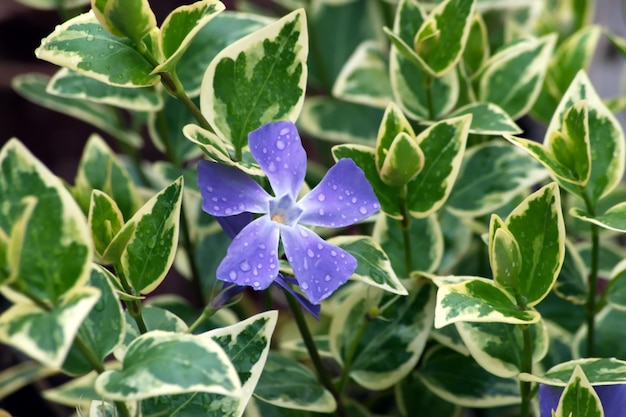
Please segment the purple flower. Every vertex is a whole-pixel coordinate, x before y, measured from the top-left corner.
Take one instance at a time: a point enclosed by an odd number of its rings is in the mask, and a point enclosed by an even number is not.
[[[605,417],[626,417],[626,385],[622,384],[614,385],[599,385],[593,387],[597,394],[603,406]],[[552,410],[556,410],[563,390],[563,387],[555,387],[543,384],[539,385],[539,395],[540,417],[552,417]]]
[[[297,202],[298,193],[303,184],[306,171],[306,155],[294,123],[283,121],[264,125],[248,135],[250,151],[268,178],[274,194],[270,195],[257,183],[243,172],[233,167],[209,161],[200,161],[198,168],[198,185],[203,198],[203,210],[214,216],[231,216],[246,212],[263,214],[239,231],[217,269],[217,279],[241,285],[248,285],[258,290],[267,288],[278,276],[278,246],[281,239],[287,259],[293,268],[298,285],[311,302],[318,303],[329,296],[351,276],[357,265],[356,259],[343,249],[328,243],[302,224],[326,227],[344,227],[368,217],[379,209],[379,204],[371,187],[361,169],[350,159],[342,159],[330,169],[320,183]]]

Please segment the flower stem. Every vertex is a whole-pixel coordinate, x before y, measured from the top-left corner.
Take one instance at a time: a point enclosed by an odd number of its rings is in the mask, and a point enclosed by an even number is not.
[[[346,357],[341,376],[337,386],[339,393],[342,393],[348,380],[353,361],[359,344],[363,337],[369,325],[371,318],[367,313],[357,333],[349,347]]]
[[[590,269],[588,277],[588,295],[586,303],[587,344],[587,357],[593,357],[595,348],[595,317],[597,309],[596,306],[596,290],[598,277],[599,263],[599,252],[600,248],[599,237],[599,226],[595,224],[591,224],[591,252]],[[591,217],[595,217],[595,205],[585,192],[584,199],[587,210]]]
[[[523,336],[523,367],[522,371],[528,373],[532,373],[532,346],[530,329],[530,325],[524,324],[525,325],[520,325]],[[522,399],[520,413],[520,417],[530,417],[531,386],[531,382],[524,381],[520,381],[520,394]]]
[[[401,192],[400,201],[400,207],[402,218],[400,221],[403,236],[405,259],[405,264],[406,272],[407,278],[413,269],[412,250],[411,237],[410,233],[411,225],[411,218],[407,208],[405,195],[406,191],[404,188]]]
[[[285,295],[292,313],[314,366],[317,372],[320,383],[331,393],[335,400],[337,405],[337,413],[339,417],[348,417],[342,401],[341,395],[333,383],[326,369],[323,364],[320,356],[303,314],[300,306],[295,297],[285,290],[284,291]]]

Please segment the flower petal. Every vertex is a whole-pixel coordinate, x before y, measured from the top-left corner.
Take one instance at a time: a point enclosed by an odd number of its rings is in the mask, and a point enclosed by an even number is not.
[[[305,178],[307,157],[295,125],[289,120],[266,124],[248,134],[250,151],[259,164],[269,180],[276,197],[280,197],[289,193],[295,201]]]
[[[218,267],[216,273],[218,279],[243,286],[252,286],[255,290],[265,289],[274,281],[278,274],[278,256],[277,252],[279,235],[279,229],[276,223],[269,220],[269,216],[262,216],[245,227],[233,240],[227,250],[227,254]]]
[[[229,216],[238,214],[246,211],[254,213],[264,213],[268,211],[271,196],[258,184],[253,179],[237,168],[205,160],[198,163],[198,186],[203,200],[202,207],[205,212],[215,216]]]
[[[247,225],[252,222],[253,218],[252,213],[248,212],[244,212],[233,216],[215,217],[215,219],[220,225],[226,234],[232,239]]]
[[[344,284],[356,269],[357,261],[351,254],[336,246],[328,243],[312,231],[299,225],[292,227],[281,227],[281,235],[286,256],[294,271],[295,277],[301,289],[310,301],[317,304],[329,296],[339,287]]]
[[[331,168],[317,186],[297,203],[303,211],[299,223],[328,227],[342,227],[352,224],[365,218],[379,210],[380,206],[372,188],[361,169],[350,159],[346,158],[340,160]]]
[[[321,308],[320,304],[315,304],[311,303],[308,299],[301,294],[295,291],[289,286],[287,282],[293,281],[294,285],[298,282],[295,280],[286,278],[279,274],[275,281],[275,283],[294,296],[303,309],[310,313],[318,322]]]

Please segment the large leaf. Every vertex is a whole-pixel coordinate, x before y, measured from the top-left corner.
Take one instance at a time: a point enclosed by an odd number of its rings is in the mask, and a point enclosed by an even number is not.
[[[572,216],[584,221],[595,224],[607,229],[624,233],[626,230],[626,202],[620,203],[610,208],[604,213],[593,216],[579,208],[572,208],[570,212]]]
[[[134,42],[129,39],[117,37],[105,30],[98,21],[93,13],[85,13],[69,20],[57,27],[55,31],[42,40],[40,47],[36,49],[35,53],[38,58],[83,74],[108,84],[124,87],[137,87],[153,85],[159,82],[159,76],[151,74],[153,67],[135,48]],[[122,0],[112,0],[111,2],[120,3]]]
[[[494,407],[519,403],[519,385],[514,379],[498,377],[488,372],[469,356],[463,355],[450,349],[440,346],[436,346],[425,354],[423,363],[418,371],[418,376],[425,386],[442,398],[454,404],[469,407]]]
[[[491,142],[469,148],[466,152],[458,176],[445,207],[456,215],[476,217],[492,213],[497,209],[510,201],[515,196],[527,190],[532,186],[546,179],[548,173],[534,159],[527,156],[519,150],[504,143]]]
[[[86,218],[60,179],[53,174],[16,139],[12,139],[5,144],[0,152],[0,200],[3,204],[0,208],[0,227],[6,235],[10,235],[14,224],[22,217],[24,223],[20,228],[18,241],[12,242],[11,268],[13,290],[26,291],[29,295],[52,305],[56,305],[61,297],[73,288],[82,285],[88,277],[92,252]],[[23,219],[23,210],[29,214]]]
[[[124,88],[104,83],[95,79],[70,70],[66,68],[62,68],[51,78],[46,89],[47,92],[56,96],[89,101],[96,103],[102,103],[126,109],[140,111],[156,111],[161,109],[163,105],[163,99],[161,93],[157,89],[152,87],[132,88]]]
[[[339,309],[334,315],[330,330],[330,346],[334,357],[342,364],[346,363],[352,344],[357,343],[354,353],[350,375],[361,386],[373,390],[380,390],[390,387],[398,382],[414,368],[424,348],[432,322],[434,302],[434,292],[430,285],[415,284],[415,281],[405,281],[410,295],[393,300],[396,295],[372,289],[363,289],[354,292],[341,302]],[[373,320],[367,317],[372,307],[380,311],[380,317]],[[365,329],[360,336],[358,332]]]
[[[88,287],[77,288],[66,294],[55,307],[49,310],[43,310],[39,307],[28,302],[16,304],[0,316],[0,341],[16,348],[50,368],[59,369],[63,362],[80,327],[81,323],[98,300],[100,293],[99,289]]]
[[[156,18],[150,7],[148,0],[92,0],[92,11],[100,23],[112,34],[119,37],[127,37],[132,39],[135,43],[139,43],[143,37],[156,27]]]
[[[223,350],[215,341],[206,337],[157,331],[151,331],[134,340],[126,352],[122,364],[122,371],[109,370],[103,373],[96,379],[95,389],[105,399],[124,401],[137,400],[167,394],[180,394],[198,391],[238,397],[241,393],[241,385],[236,370]]]
[[[514,120],[527,113],[536,100],[542,86],[547,66],[555,41],[555,35],[537,39],[527,39],[512,44],[492,56],[478,73],[478,97],[480,101],[495,103],[505,111]],[[516,80],[512,84],[511,80]]]
[[[519,375],[520,380],[541,383],[553,386],[565,387],[570,378],[573,371],[576,367],[580,366],[592,385],[605,385],[622,383],[626,383],[626,362],[613,358],[584,358],[582,359],[577,359],[559,364],[550,369],[541,376],[527,373],[523,373]]]
[[[136,292],[145,294],[154,290],[165,277],[173,262],[177,246],[180,221],[180,211],[182,199],[183,183],[182,177],[154,196],[127,222],[110,245],[115,245],[121,236],[126,243],[119,259],[113,262],[121,266],[122,271],[129,283]]]
[[[201,90],[201,110],[221,138],[231,140],[236,150],[242,149],[247,143],[247,136],[249,132],[268,122],[280,120],[296,120],[303,105],[307,72],[306,60],[308,52],[308,37],[304,11],[297,10],[268,26],[229,45],[216,56],[207,69],[203,79]]]
[[[89,227],[93,241],[93,247],[98,257],[102,258],[107,248],[113,239],[121,229],[124,223],[123,217],[121,212],[114,201],[106,194],[98,190],[93,189],[89,208],[88,219]]]
[[[280,407],[318,412],[333,412],[336,408],[336,403],[331,393],[321,386],[319,382],[309,369],[292,359],[276,354],[270,354],[264,368],[260,379],[254,393],[255,397],[261,400]]]
[[[68,115],[98,128],[134,148],[140,147],[143,140],[137,133],[129,130],[120,124],[120,120],[115,110],[103,104],[86,102],[78,99],[61,97],[47,93],[48,77],[40,74],[24,74],[15,77],[12,81],[12,88],[27,99],[43,107]]]
[[[53,370],[33,361],[23,361],[16,365],[10,366],[0,371],[0,398],[5,398],[24,387],[44,378],[56,373],[57,371]]]
[[[426,217],[441,207],[445,202],[452,189],[460,168],[471,121],[471,116],[462,116],[457,118],[444,120],[431,126],[418,135],[416,139],[424,155],[424,166],[414,179],[407,184],[407,195],[406,202],[411,215],[420,218]]]

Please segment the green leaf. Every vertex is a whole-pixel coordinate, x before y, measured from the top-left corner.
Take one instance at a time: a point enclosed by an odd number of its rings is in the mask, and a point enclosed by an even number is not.
[[[414,0],[401,0],[398,5],[394,20],[393,31],[389,30],[387,27],[383,28],[385,32],[390,39],[392,44],[403,57],[407,61],[413,65],[415,71],[423,65],[413,47],[415,36],[418,32],[425,21],[426,17],[418,2]]]
[[[129,173],[117,156],[100,136],[93,134],[89,138],[83,150],[76,177],[73,193],[84,212],[88,212],[92,193],[93,190],[99,190],[111,197],[119,208],[125,219],[129,219],[141,205],[141,199]]]
[[[517,134],[523,132],[505,111],[495,104],[491,103],[471,103],[456,110],[447,117],[452,118],[469,114],[472,115],[472,121],[469,129],[469,133],[487,135]]]
[[[106,371],[97,377],[95,387],[97,392],[105,399],[124,401],[138,400],[160,395],[196,392],[205,392],[237,397],[241,395],[241,385],[235,369],[227,356],[219,345],[210,338],[185,334],[178,334],[160,331],[151,331],[134,340],[126,352],[122,363],[123,367],[121,371]]]
[[[368,181],[372,186],[381,206],[382,211],[392,218],[401,218],[402,216],[400,211],[398,195],[400,190],[383,183],[379,176],[375,160],[375,152],[374,148],[362,145],[340,145],[332,147],[332,152],[333,156],[336,161],[343,158],[351,158],[363,171]]]
[[[619,360],[614,358],[584,358],[573,360],[556,365],[550,369],[541,376],[532,374],[524,373],[520,374],[519,378],[523,381],[542,383],[553,386],[565,387],[570,378],[573,371],[577,366],[580,366],[591,384],[600,385],[626,383],[626,361]]]
[[[56,96],[74,99],[85,100],[95,103],[100,103],[131,110],[142,111],[159,111],[163,106],[163,98],[159,91],[153,87],[129,88],[125,88],[107,84],[90,77],[85,76],[75,71],[70,70],[66,68],[61,68],[50,80],[46,89],[48,93]]]
[[[413,271],[434,272],[440,265],[444,252],[444,245],[442,229],[436,216],[432,215],[424,219],[410,219],[409,235],[411,240],[411,244],[414,254],[420,254],[420,256],[413,256],[412,263],[412,270],[407,272],[406,259],[402,227],[400,221],[383,216],[379,216],[376,220],[373,233],[373,239],[378,242],[389,258],[396,274],[402,278],[408,278]]]
[[[390,261],[387,255],[380,246],[373,238],[366,236],[338,236],[327,240],[332,243],[346,250],[354,256],[357,260],[357,267],[350,279],[363,282],[369,285],[380,288],[389,292],[401,295],[407,295],[407,291],[402,284],[393,269]]]
[[[95,253],[101,258],[109,245],[113,239],[121,229],[124,223],[122,214],[114,201],[106,194],[98,190],[93,189],[88,216],[88,223],[93,241]]]
[[[503,378],[510,378],[516,376],[525,369],[524,336],[520,326],[504,323],[489,322],[475,323],[464,322],[455,324],[458,331],[473,358],[487,371]],[[539,362],[547,353],[549,346],[549,337],[547,328],[543,320],[530,325],[532,358],[533,363]]]
[[[483,278],[475,277],[456,284],[448,284],[440,286],[437,295],[437,306],[435,316],[435,328],[439,328],[455,322],[479,322],[521,324],[529,324],[538,322],[541,317],[535,310],[520,310],[512,296],[495,285],[493,281]]]
[[[258,15],[226,10],[213,17],[209,25],[204,25],[193,37],[188,45],[187,49],[178,62],[176,69],[177,74],[183,85],[185,90],[190,97],[194,97],[199,94],[203,76],[206,69],[217,54],[235,41],[269,24],[274,20]]]
[[[155,85],[160,81],[159,76],[151,74],[153,67],[135,48],[135,44],[129,39],[119,38],[104,30],[93,13],[85,13],[69,20],[62,24],[52,33],[42,40],[40,47],[36,49],[35,53],[38,58],[83,74],[107,84],[125,87],[138,87]],[[123,2],[120,0],[111,0],[111,4]]]
[[[35,9],[46,10],[58,10],[59,5],[57,0],[17,0],[18,3],[21,3],[27,6]],[[82,6],[89,4],[90,0],[67,0],[63,5],[69,9]]]
[[[581,367],[577,366],[574,370],[568,384],[562,394],[556,412],[555,417],[566,417],[570,416],[583,417],[604,417],[604,413],[600,399],[586,377]]]
[[[524,298],[528,306],[533,306],[537,304],[549,293],[557,278],[562,265],[565,253],[565,228],[562,213],[559,189],[556,183],[551,183],[532,194],[513,210],[506,220],[506,226],[514,237],[520,249],[522,264],[519,273],[519,295]]]
[[[143,141],[140,135],[122,126],[115,110],[102,104],[87,102],[83,100],[60,97],[45,92],[50,78],[39,74],[23,74],[13,78],[11,86],[14,90],[25,98],[43,107],[65,114],[94,126],[109,134],[124,143],[134,148],[139,148]]]
[[[424,155],[424,166],[414,179],[407,184],[407,192],[406,203],[412,216],[420,218],[426,217],[440,208],[445,202],[453,186],[460,168],[471,121],[471,116],[464,116],[456,118],[444,120],[431,126],[419,134],[416,139]]]
[[[379,109],[320,96],[308,98],[304,104],[302,114],[299,120],[299,125],[302,130],[315,138],[333,143],[341,143],[373,145],[373,139],[379,126],[379,122],[384,113]]]
[[[379,173],[382,181],[388,185],[395,187],[401,187],[405,185],[415,177],[421,171],[424,166],[424,153],[418,145],[413,137],[406,133],[402,132],[396,136],[388,150]]]
[[[568,240],[565,241],[565,255],[562,267],[558,278],[553,288],[553,290],[558,296],[567,300],[572,303],[579,305],[584,305],[588,297],[588,284],[587,269],[576,247]]]
[[[465,216],[478,217],[492,213],[500,207],[509,202],[515,196],[525,192],[532,186],[546,179],[548,173],[532,158],[526,155],[520,150],[505,143],[491,142],[471,147],[465,152],[459,174],[446,204],[446,208],[458,216]]]
[[[179,220],[182,198],[183,182],[182,177],[151,198],[124,226],[117,236],[125,235],[128,230],[133,229],[118,262],[126,278],[137,293],[147,294],[151,292],[161,283],[172,264],[177,249],[180,218]]]
[[[623,260],[615,266],[611,272],[610,279],[610,284],[606,290],[606,300],[609,305],[617,309],[626,310],[626,264]]]
[[[583,187],[588,183],[591,172],[590,132],[588,121],[588,111],[587,102],[583,100],[575,104],[567,110],[564,116],[561,133],[555,132],[551,135],[548,145],[552,154],[560,164],[569,170],[569,176],[568,181]]]
[[[0,226],[6,236],[12,232],[13,225],[25,214],[19,232],[16,231],[6,257],[11,263],[11,276],[13,290],[24,291],[40,300],[56,305],[62,296],[85,282],[88,277],[91,259],[91,241],[85,217],[76,203],[60,179],[53,174],[16,139],[11,139],[0,149],[0,200],[2,204],[0,208]],[[24,207],[25,203],[33,206],[29,209]]]
[[[371,390],[381,390],[391,387],[405,377],[416,365],[425,346],[432,323],[434,302],[434,292],[431,285],[424,285],[408,280],[405,283],[410,294],[395,300],[396,295],[372,289],[363,289],[354,292],[342,301],[332,320],[330,331],[330,346],[334,357],[342,364],[346,363],[349,351],[361,329],[365,328],[354,353],[350,375],[359,385]],[[372,309],[379,311],[380,316],[373,320],[368,317]]]
[[[477,74],[478,97],[480,101],[494,103],[500,107],[515,120],[527,113],[534,103],[540,91],[551,54],[556,39],[554,34],[537,39],[526,39],[512,44],[492,56]],[[511,79],[516,81],[511,83]]]
[[[603,308],[595,317],[594,336],[594,355],[597,357],[611,357],[623,360],[626,360],[626,347],[623,342],[626,335],[626,330],[622,324],[626,318],[626,312],[622,305],[615,309],[611,305]],[[574,357],[582,357],[588,350],[587,336],[588,334],[586,327],[581,327],[576,334],[571,347]]]
[[[475,8],[475,0],[447,0],[440,3],[428,16],[415,36],[414,46],[418,56],[424,63],[424,68],[436,77],[440,77],[454,67],[461,57],[467,41]]]
[[[617,231],[622,233],[626,232],[626,202],[620,203],[608,209],[605,213],[594,216],[579,208],[573,208],[569,211],[572,216],[584,221],[600,226],[606,229]]]
[[[544,140],[544,146],[550,148],[551,132],[556,130],[563,131],[565,114],[570,107],[581,100],[586,100],[588,113],[589,139],[591,172],[586,187],[586,194],[595,201],[611,192],[619,183],[623,175],[626,156],[624,135],[621,126],[615,117],[606,107],[595,91],[587,75],[581,71],[572,82],[556,110],[548,127],[548,131]],[[570,191],[579,195],[580,190],[567,184],[561,184]]]
[[[490,54],[487,29],[485,22],[480,13],[474,13],[471,19],[468,38],[463,52],[462,59],[467,71],[470,75],[475,73],[485,62],[488,58]]]
[[[278,21],[232,44],[220,52],[213,60],[207,69],[203,79],[201,95],[201,110],[220,138],[231,140],[236,150],[242,149],[247,143],[247,136],[249,132],[268,122],[280,120],[296,121],[303,103],[307,71],[306,60],[308,52],[308,38],[304,11],[300,9],[284,17]]]
[[[23,361],[18,364],[8,367],[0,371],[0,397],[5,398],[24,387],[49,376],[57,372],[45,367],[38,363],[31,361]]]
[[[413,128],[400,109],[392,100],[387,106],[378,130],[376,145],[376,154],[375,156],[377,169],[380,173],[387,155],[396,137],[401,133],[405,133],[413,139],[415,135]]]
[[[125,325],[124,317],[119,300],[109,279],[109,274],[101,267],[94,264],[87,284],[100,290],[100,297],[88,316],[83,321],[79,329],[78,334],[83,344],[101,361],[119,345],[123,340]],[[92,370],[93,366],[83,355],[75,344],[70,350],[63,366],[64,371],[74,374],[83,374]]]
[[[393,95],[388,73],[388,60],[379,43],[371,40],[364,42],[357,48],[341,70],[333,87],[332,94],[336,98],[354,103],[384,108],[392,101]]]
[[[97,288],[81,287],[66,293],[56,306],[47,311],[27,302],[15,304],[0,316],[0,341],[18,349],[47,367],[59,370],[82,322],[99,299],[100,292]]]
[[[159,39],[161,48],[166,60],[154,69],[154,73],[163,72],[168,72],[174,70],[178,62],[189,46],[191,42],[198,32],[219,13],[224,10],[225,6],[218,0],[200,0],[192,4],[181,6],[172,11],[166,18],[162,25]]]
[[[308,368],[289,358],[276,354],[270,354],[268,358],[257,386],[254,392],[254,397],[279,407],[329,413],[335,411],[336,403],[332,395],[324,388],[320,384],[317,379]]]
[[[496,230],[490,243],[489,248],[491,265],[495,282],[510,293],[515,294],[519,281],[519,273],[522,266],[520,249],[514,237],[506,228],[503,227]]]
[[[60,404],[66,405],[70,407],[89,407],[92,401],[101,400],[101,397],[95,392],[94,385],[96,378],[98,375],[96,371],[93,371],[80,377],[77,377],[59,386],[43,391],[43,397],[50,401]]]
[[[520,402],[518,382],[510,378],[501,378],[485,370],[470,356],[463,355],[453,350],[440,346],[435,346],[426,353],[422,364],[418,371],[418,376],[427,388],[442,398],[452,403],[467,407],[494,407],[515,404]]]
[[[91,402],[89,410],[89,417],[115,417],[118,415],[118,411],[115,405],[109,402],[104,401],[100,400],[95,400]]]
[[[156,27],[156,18],[150,7],[148,0],[92,0],[92,10],[94,14],[103,27],[112,34],[119,37],[126,37],[131,38],[136,44],[140,43],[143,37]]]
[[[454,417],[459,415],[461,411],[459,407],[443,399],[428,389],[416,373],[411,373],[394,387],[394,391],[396,402],[402,416],[408,417],[420,415],[425,410],[429,410],[430,415],[435,415],[441,417]]]

